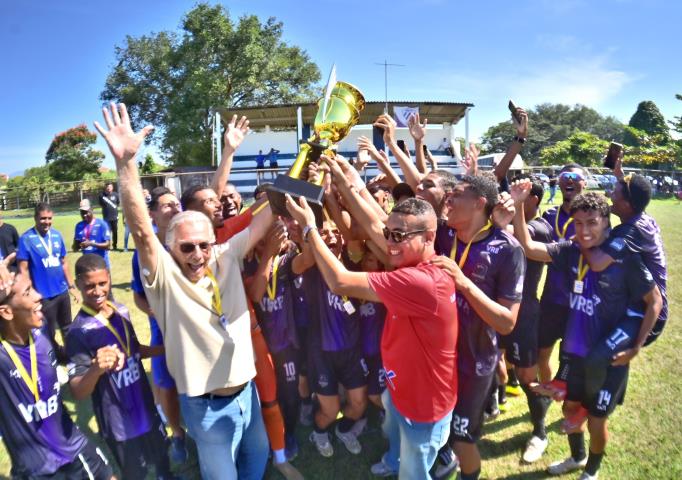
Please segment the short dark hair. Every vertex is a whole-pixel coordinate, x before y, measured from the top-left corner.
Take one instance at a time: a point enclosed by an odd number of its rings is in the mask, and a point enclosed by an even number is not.
[[[622,186],[622,191],[625,198],[631,206],[635,214],[640,214],[647,208],[652,196],[652,187],[650,181],[642,175],[635,174],[631,174],[619,180]]]
[[[525,173],[522,173],[517,175],[512,178],[512,182],[524,179],[529,179],[531,182],[531,186],[530,195],[534,196],[538,198],[538,203],[541,203],[544,193],[544,186],[540,178],[534,175],[530,175]]]
[[[392,208],[391,214],[398,213],[396,214],[419,216],[430,215],[436,217],[435,211],[429,202],[416,198],[408,198],[397,204]]]
[[[457,182],[457,178],[454,174],[450,172],[445,170],[440,169],[432,172],[440,179],[440,185],[444,192],[448,193],[455,189],[454,188]]]
[[[195,195],[200,191],[210,189],[210,187],[202,184],[193,184],[183,191],[180,201],[183,211],[190,209],[193,205],[195,201]]]
[[[163,196],[168,194],[172,194],[171,190],[166,187],[162,186],[154,187],[150,193],[151,199],[148,205],[150,210],[155,210],[158,206],[159,199]]]
[[[461,183],[465,183],[469,185],[468,190],[473,191],[477,196],[485,198],[486,202],[485,212],[488,217],[492,212],[495,206],[498,202],[498,184],[492,177],[480,175],[464,175],[461,180]]]
[[[602,217],[609,218],[610,216],[610,208],[607,197],[600,193],[594,192],[581,193],[573,199],[570,205],[570,213],[572,215],[578,211],[597,211]]]
[[[255,199],[260,193],[268,191],[269,187],[273,185],[273,183],[269,182],[263,182],[255,187],[253,195]]]
[[[104,258],[99,255],[95,254],[84,254],[76,261],[75,268],[75,274],[78,279],[83,275],[90,272],[94,271],[103,270],[107,270],[107,266]]]
[[[53,212],[52,208],[48,203],[44,202],[40,202],[35,206],[34,211],[34,218],[39,216],[39,214],[46,211],[49,212]]]
[[[574,162],[565,165],[561,168],[560,173],[575,169],[577,169],[581,170],[582,174],[585,175],[585,168],[582,166]]]

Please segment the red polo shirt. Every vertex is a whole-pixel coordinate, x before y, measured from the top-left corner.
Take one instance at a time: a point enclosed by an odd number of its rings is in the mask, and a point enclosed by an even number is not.
[[[396,409],[404,416],[416,422],[434,422],[440,420],[454,408],[457,398],[457,356],[456,351],[458,328],[455,287],[453,279],[441,269],[433,265],[422,263],[414,267],[402,268],[392,272],[368,273],[369,286],[375,291],[388,310],[381,343],[381,352],[386,375],[386,382]]]

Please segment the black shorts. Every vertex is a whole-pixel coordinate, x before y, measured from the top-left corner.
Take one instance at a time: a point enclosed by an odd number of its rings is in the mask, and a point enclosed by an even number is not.
[[[566,400],[580,402],[588,411],[590,415],[601,418],[607,417],[615,410],[616,406],[623,403],[628,380],[629,366],[609,366],[606,373],[606,377],[603,384],[596,394],[588,398],[585,392],[585,358],[569,355],[567,359],[569,366],[567,378],[567,389]]]
[[[11,476],[13,478],[24,480],[110,480],[113,475],[112,468],[100,448],[88,441],[72,462],[62,466],[57,472],[47,475]]]
[[[553,347],[557,340],[564,338],[569,312],[568,306],[559,305],[548,301],[544,302],[540,301],[540,318],[538,332],[538,345],[540,349]]]
[[[309,326],[297,326],[296,329],[297,335],[299,342],[300,362],[299,363],[299,375],[307,378],[308,372],[308,336]]]
[[[505,357],[508,362],[518,367],[531,367],[537,363],[538,355],[538,327],[540,316],[540,306],[537,300],[532,299],[522,301],[518,314],[516,323],[512,332],[508,335],[500,335],[499,340],[500,348],[505,349]]]
[[[338,386],[339,382],[347,390],[366,386],[368,373],[365,362],[359,350],[355,348],[338,351],[325,351],[311,346],[309,350],[309,380],[311,389],[317,394],[331,396],[338,395]]]
[[[142,479],[146,477],[148,466],[154,465],[157,476],[170,474],[170,467],[167,440],[164,428],[160,424],[159,426],[142,435],[125,441],[118,441],[107,438],[106,441],[120,468],[122,479]]]
[[[457,403],[453,411],[451,427],[451,438],[457,441],[468,443],[476,443],[481,435],[481,431],[484,419],[484,410],[488,403],[490,396],[491,388],[496,371],[486,376],[466,375],[460,371],[458,381],[458,398]]]
[[[379,353],[373,355],[365,355],[364,359],[368,373],[367,379],[368,395],[381,395],[386,388],[385,381],[385,371],[382,363],[381,354]]]
[[[292,346],[290,346],[276,353],[271,353],[274,365],[277,382],[279,391],[284,385],[290,384],[294,384],[296,389],[298,388],[298,381],[300,366],[300,351]]]

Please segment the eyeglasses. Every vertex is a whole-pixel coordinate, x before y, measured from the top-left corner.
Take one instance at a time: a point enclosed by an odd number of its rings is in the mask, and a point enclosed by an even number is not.
[[[211,246],[211,242],[204,242],[196,243],[187,242],[179,244],[179,248],[182,253],[187,254],[194,252],[197,246],[203,252],[207,252]]]
[[[394,243],[400,243],[404,241],[409,237],[416,234],[426,232],[428,229],[421,229],[408,232],[405,232],[397,230],[389,230],[388,227],[384,227],[383,234],[386,240],[390,240]]]
[[[560,180],[568,181],[571,180],[575,182],[584,180],[584,178],[581,174],[574,172],[562,172],[559,176]]]

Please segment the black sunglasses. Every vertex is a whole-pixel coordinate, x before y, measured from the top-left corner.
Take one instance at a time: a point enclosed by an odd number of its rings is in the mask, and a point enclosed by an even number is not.
[[[204,252],[208,251],[211,246],[211,242],[204,242],[196,243],[187,242],[179,244],[179,248],[182,253],[188,254],[194,252],[197,246],[198,246],[200,250]]]
[[[406,240],[410,236],[427,231],[427,229],[422,229],[406,232],[401,231],[397,230],[389,230],[388,227],[384,227],[383,234],[386,240],[390,240],[395,243],[400,243]]]

